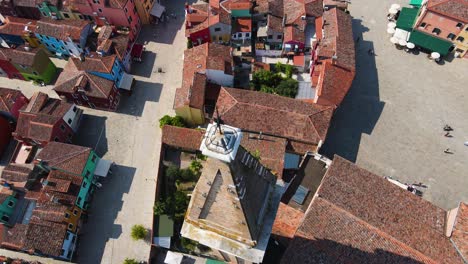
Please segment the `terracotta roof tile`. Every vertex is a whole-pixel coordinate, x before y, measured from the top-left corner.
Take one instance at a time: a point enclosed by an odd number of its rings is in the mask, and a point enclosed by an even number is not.
[[[268,135],[278,136],[296,140],[306,143],[317,145],[320,140],[324,140],[326,135],[331,117],[333,112],[333,108],[309,104],[298,100],[270,94],[259,92],[223,87],[218,98],[217,106],[222,119],[225,123],[242,129],[247,131],[258,132],[262,132]]]
[[[111,73],[114,64],[117,56],[116,55],[102,56],[98,56],[95,52],[93,57],[85,57],[83,62],[80,58],[75,58],[71,57],[65,67],[63,71],[79,71],[94,72]]]
[[[205,74],[197,73],[195,73],[193,78],[193,82],[191,88],[190,86],[189,99],[189,105],[194,108],[201,109],[203,109],[205,101],[205,93],[206,89],[207,79]]]
[[[23,100],[26,104],[27,102],[27,98],[23,95],[21,91],[7,88],[1,88],[0,86],[0,111],[3,111],[13,113],[18,111],[20,109],[13,109],[14,105],[17,100]],[[16,113],[16,117],[17,115],[19,113]]]
[[[452,233],[451,240],[455,243],[458,250],[466,262],[468,259],[468,203],[460,203],[457,214],[456,221]]]
[[[329,62],[323,62],[321,69],[319,82],[316,88],[316,97],[318,97],[317,103],[322,105],[335,106],[335,107],[339,106],[344,98],[351,87],[355,74],[353,71],[349,71],[340,67],[336,66]]]
[[[53,89],[59,92],[70,93],[74,93],[76,89],[81,88],[84,90],[84,94],[89,97],[99,98],[103,98],[108,99],[114,88],[114,82],[87,72],[83,71],[76,71],[69,69],[62,72],[59,76]]]
[[[273,226],[272,230],[272,234],[280,237],[293,238],[297,230],[302,222],[304,217],[304,213],[287,205],[283,203],[280,203]]]
[[[283,257],[283,263],[300,263],[306,260],[316,262],[320,260],[336,263],[346,262],[355,263],[457,263],[463,262],[448,238],[444,234],[444,228],[446,212],[417,196],[394,185],[382,177],[375,175],[336,155],[324,178],[315,198],[306,213],[304,221],[298,230],[295,237]]]
[[[431,11],[439,13],[466,23],[468,23],[468,0],[429,0],[427,8]]]
[[[108,2],[109,6],[109,7],[114,8],[120,9],[124,9],[124,8],[129,0],[108,0],[105,2]]]
[[[301,16],[305,16],[306,14],[305,5],[303,0],[283,0],[285,14],[284,15],[286,18],[286,24],[288,25],[293,24],[299,19],[301,19]]]
[[[267,24],[268,28],[276,32],[283,32],[282,19],[282,18],[271,15],[268,15],[267,18]]]
[[[44,53],[44,56],[47,56],[44,50],[40,48],[35,48],[23,46],[20,46],[15,49],[10,49],[9,56],[11,62],[15,64],[22,65],[30,67],[33,66],[36,61],[37,55],[40,53]]]
[[[282,138],[275,137],[262,135],[260,140],[259,135],[250,133],[244,132],[241,144],[248,152],[253,153],[258,152],[260,155],[260,160],[261,164],[268,168],[280,179],[282,178],[284,165],[284,159],[286,148],[286,139]]]
[[[283,17],[284,15],[284,9],[283,0],[256,0],[257,7],[256,5],[255,10],[259,13],[264,13],[262,14],[268,13],[274,16],[279,17]]]
[[[22,36],[26,33],[29,32],[33,34],[34,32],[35,34],[36,26],[36,21],[34,20],[16,17],[13,17],[9,16],[5,18],[4,24],[0,26],[0,34],[6,34],[11,35]]]
[[[68,20],[56,20],[49,18],[43,18],[37,21],[37,28],[35,33],[42,35],[54,37],[61,40],[67,40],[68,37],[75,41],[80,40],[81,34],[85,27],[91,23],[89,21],[76,19]]]
[[[323,4],[323,0],[304,0],[305,10],[307,16],[314,17],[321,17],[324,11]]]
[[[4,168],[1,175],[1,179],[11,182],[24,182],[28,180],[29,176],[33,169],[34,165],[30,164],[19,164],[11,163]]]
[[[56,142],[51,142],[45,146],[40,153],[36,156],[36,160],[41,160],[47,163],[48,166],[55,167],[77,175],[81,175],[86,164],[89,156],[91,152],[91,148],[67,144]]]
[[[326,57],[326,59],[331,59],[331,56],[336,55],[335,63],[340,66],[351,71],[355,71],[355,50],[354,41],[352,33],[352,19],[350,15],[339,9],[335,8],[324,12],[323,18],[325,21],[323,28],[324,33],[324,37],[319,44],[318,51],[318,56],[322,57]]]
[[[199,94],[195,97],[191,98],[190,91],[195,80],[196,85],[201,79],[194,80],[195,76],[195,73],[205,73],[207,69],[223,71],[228,74],[232,74],[232,66],[235,65],[231,56],[230,47],[213,43],[206,43],[184,51],[184,64],[182,80],[182,87],[177,89],[176,92],[174,104],[174,108],[178,108],[187,105],[200,106],[200,100],[202,88],[196,86],[194,92]],[[199,100],[195,105],[191,100],[193,99]]]
[[[230,11],[235,10],[241,10],[250,9],[252,5],[252,1],[248,0],[226,0],[220,3],[220,5],[224,7],[228,10]]]
[[[251,32],[252,28],[252,20],[249,18],[238,18],[234,21],[236,21],[233,31],[234,32]]]
[[[54,139],[52,138],[53,133],[53,125],[62,120],[65,114],[73,105],[65,102],[58,99],[50,98],[45,94],[41,92],[36,92],[31,98],[29,104],[21,109],[17,123],[15,134],[21,137],[33,139],[41,141],[50,141]]]
[[[162,143],[175,148],[179,148],[190,151],[195,151],[199,150],[203,136],[206,133],[202,130],[178,127],[166,125],[162,128]]]
[[[284,27],[284,33],[283,31],[284,37],[283,36],[284,42],[295,41],[302,43],[305,43],[305,32],[296,26],[290,25]]]

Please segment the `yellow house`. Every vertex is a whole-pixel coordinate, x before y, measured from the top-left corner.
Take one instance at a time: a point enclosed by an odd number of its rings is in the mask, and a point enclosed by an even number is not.
[[[183,106],[175,109],[176,115],[182,117],[188,124],[192,126],[201,125],[205,123],[205,121],[204,112],[200,109],[194,108],[187,105]]]
[[[137,10],[137,12],[140,18],[141,23],[144,24],[150,24],[151,22],[151,15],[150,13],[153,7],[155,0],[138,0],[140,1],[135,1],[135,5]]]
[[[75,205],[65,212],[64,221],[67,225],[67,229],[71,232],[73,233],[77,233],[78,230],[77,230],[82,213],[82,209],[81,209]]]
[[[455,52],[458,53],[459,57],[462,57],[467,56],[468,58],[468,24],[465,25],[465,26],[456,37],[454,41],[453,41],[456,46],[455,48]]]

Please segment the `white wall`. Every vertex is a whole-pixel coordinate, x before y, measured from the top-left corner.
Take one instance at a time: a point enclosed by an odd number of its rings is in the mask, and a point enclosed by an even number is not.
[[[282,50],[262,50],[256,49],[256,56],[260,56],[275,57],[280,57],[282,53]]]
[[[233,82],[234,76],[232,75],[225,74],[224,71],[208,69],[207,68],[206,73],[207,79],[212,82],[220,85],[225,86],[231,87],[233,86]]]
[[[232,33],[231,38],[234,40],[247,40],[251,39],[251,32],[238,32],[233,34]],[[240,33],[240,38],[239,36]]]
[[[81,112],[79,108],[74,104],[70,108],[66,113],[63,118],[64,121],[71,127],[74,132],[77,132],[79,125],[79,124],[81,117]],[[72,120],[71,124],[67,122],[70,118]],[[73,110],[76,106],[76,112],[73,111]]]

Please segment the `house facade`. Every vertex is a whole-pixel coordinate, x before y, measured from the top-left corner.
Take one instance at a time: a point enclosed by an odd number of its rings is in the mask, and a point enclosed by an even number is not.
[[[468,4],[466,1],[458,0],[446,0],[438,1],[430,0],[423,4],[421,13],[415,25],[414,29],[427,35],[446,41],[450,42],[454,45],[449,51],[455,50],[457,56],[462,57],[466,55],[468,48],[468,41],[465,37],[468,32],[467,30],[468,18],[466,15],[466,10],[468,10]],[[421,44],[416,41],[416,45]]]
[[[6,225],[11,225],[11,221],[10,221],[13,214],[18,201],[16,197],[16,192],[7,187],[3,186],[2,185],[0,192],[0,222]]]
[[[24,105],[28,103],[28,99],[19,91],[5,88],[0,88],[0,156],[6,148],[10,142],[15,126],[16,121],[19,115],[19,111]]]
[[[145,25],[146,24],[150,24],[152,21],[152,17],[150,12],[151,12],[155,3],[159,2],[160,1],[150,0],[143,0],[141,1],[135,1],[135,4],[139,18],[140,18],[141,24]]]
[[[36,36],[49,51],[55,56],[67,58],[71,56],[79,57],[84,51],[88,37],[92,32],[92,25],[89,21],[81,20],[56,20],[48,18],[43,18],[37,22]]]
[[[31,98],[29,103],[26,108],[20,110],[16,129],[13,135],[15,139],[27,145],[44,147],[50,142],[54,141],[61,142],[71,142],[74,135],[78,129],[83,111],[75,105],[56,99],[50,98],[45,93],[37,92]]]
[[[1,68],[0,75],[2,77],[6,77],[12,79],[14,79],[25,80],[23,76],[17,68],[13,65],[11,61],[10,56],[11,51],[7,49],[0,49],[0,70]]]
[[[82,15],[93,17],[96,24],[101,26],[108,24],[120,27],[124,27],[128,28],[130,38],[133,42],[141,29],[141,23],[135,4],[135,0],[114,0],[116,1],[92,0],[94,1],[80,2],[76,2],[76,7]]]
[[[33,48],[26,46],[21,46],[16,49],[11,49],[10,56],[11,61],[14,66],[18,69],[23,76],[25,80],[30,81],[37,83],[50,84],[54,80],[57,75],[57,69],[53,62],[50,59],[45,51],[41,48]]]

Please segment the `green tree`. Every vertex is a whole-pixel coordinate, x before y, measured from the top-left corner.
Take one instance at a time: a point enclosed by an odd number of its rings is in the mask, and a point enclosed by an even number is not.
[[[295,80],[291,78],[288,78],[283,80],[276,86],[275,93],[279,95],[293,98],[297,95],[298,89],[298,81]]]
[[[181,170],[180,175],[181,180],[184,182],[193,181],[196,177],[194,172],[190,169],[183,169],[185,170]]]
[[[167,206],[165,202],[160,200],[161,201],[157,201],[154,206],[153,209],[155,215],[162,215],[167,213]]]
[[[181,173],[179,168],[175,165],[170,164],[166,169],[166,173],[165,174],[168,180],[168,182],[174,182],[179,178]]]
[[[170,117],[172,116],[166,115],[159,119],[159,123],[161,128],[165,125],[170,125],[180,127],[186,127],[185,122],[182,117],[178,116]]]
[[[198,244],[198,242],[194,241],[184,237],[182,237],[180,241],[181,242],[181,246],[187,250],[187,251],[192,252],[195,250]]]
[[[199,174],[201,170],[203,167],[200,161],[198,160],[192,160],[192,161],[189,167],[195,174]]]
[[[134,225],[131,230],[131,236],[133,240],[141,240],[145,238],[147,234],[147,230],[146,229],[143,225],[137,225],[139,224],[135,225]]]
[[[263,86],[270,87],[274,87],[280,83],[282,79],[282,78],[279,74],[264,70],[259,70],[253,74],[251,85],[254,90],[259,91],[261,90]]]
[[[138,261],[134,259],[126,258],[123,263],[124,264],[139,264],[139,263]]]

